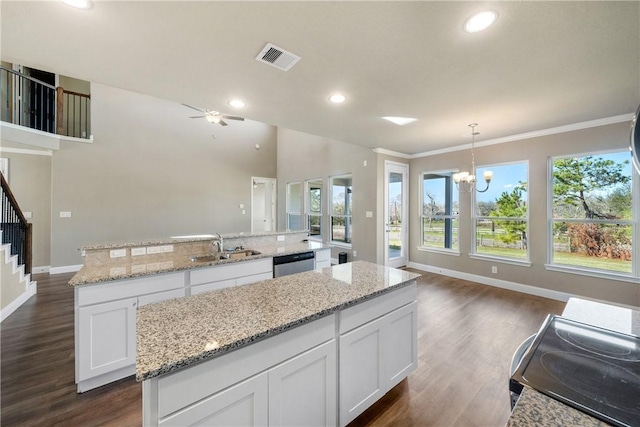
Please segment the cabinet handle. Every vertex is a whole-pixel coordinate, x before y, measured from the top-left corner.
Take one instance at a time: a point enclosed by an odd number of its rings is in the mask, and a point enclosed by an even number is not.
[[[132,306],[135,307],[137,306],[137,302],[134,302]]]

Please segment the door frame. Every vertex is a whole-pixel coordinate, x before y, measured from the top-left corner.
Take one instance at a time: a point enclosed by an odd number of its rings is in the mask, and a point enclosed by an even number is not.
[[[254,230],[254,189],[256,184],[264,184],[271,183],[271,197],[269,197],[269,192],[265,190],[265,207],[271,202],[271,231],[276,231],[276,218],[277,196],[277,182],[276,178],[258,177],[251,177],[251,207],[250,211],[251,215],[250,222],[251,220],[251,233],[262,232],[265,230],[260,230],[258,231]]]
[[[384,165],[384,193],[383,242],[383,246],[384,265],[396,268],[408,265],[408,224],[409,208],[408,204],[409,182],[409,166],[408,164],[385,160]],[[389,174],[392,172],[402,173],[402,210],[401,217],[402,222],[401,233],[401,256],[390,259],[389,246]]]

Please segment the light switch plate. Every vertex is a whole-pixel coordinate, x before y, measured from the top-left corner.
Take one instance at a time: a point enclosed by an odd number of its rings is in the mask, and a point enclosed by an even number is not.
[[[26,219],[31,219],[32,217],[32,212],[23,212],[24,215]]]
[[[368,218],[372,218],[373,216],[373,212],[371,211],[366,211],[366,217]]]

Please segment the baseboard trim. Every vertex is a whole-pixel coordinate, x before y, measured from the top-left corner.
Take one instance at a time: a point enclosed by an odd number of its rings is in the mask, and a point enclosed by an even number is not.
[[[483,276],[452,270],[441,268],[413,262],[409,262],[408,267],[432,273],[444,275],[456,278],[475,282],[486,285],[515,291],[565,302],[570,298],[578,296],[572,294],[513,282],[491,278]]]
[[[83,265],[81,264],[79,265],[73,265],[57,267],[50,267],[49,272],[51,274],[59,274],[79,271],[82,267]]]
[[[40,266],[38,267],[32,267],[32,274],[47,273],[49,273],[51,268],[51,266]]]
[[[29,299],[29,298],[37,293],[37,282],[34,281],[29,284],[24,292],[13,301],[0,311],[0,323],[8,317],[14,312]]]

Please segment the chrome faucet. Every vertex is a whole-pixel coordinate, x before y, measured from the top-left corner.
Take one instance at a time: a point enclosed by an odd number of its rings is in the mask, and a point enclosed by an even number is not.
[[[218,252],[223,253],[224,249],[222,236],[218,233],[216,233],[215,236],[217,236],[218,240],[216,240],[212,241],[212,246],[215,248],[216,245],[218,248]]]

